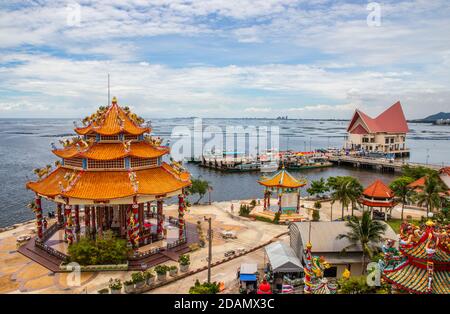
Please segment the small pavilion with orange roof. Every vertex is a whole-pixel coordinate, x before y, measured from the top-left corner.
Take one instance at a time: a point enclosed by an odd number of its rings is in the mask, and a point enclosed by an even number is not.
[[[278,206],[277,211],[283,214],[286,213],[299,213],[300,203],[300,188],[306,185],[306,179],[297,179],[291,175],[288,171],[285,170],[283,165],[282,169],[269,178],[263,177],[258,181],[259,184],[265,187],[264,198],[264,210],[270,210],[270,197],[273,192],[277,192],[278,202]]]
[[[73,129],[79,136],[59,142],[64,146],[60,148],[54,146],[52,152],[61,159],[55,162],[56,169],[49,167],[35,170],[39,180],[26,183],[26,188],[35,192],[35,199],[31,206],[36,214],[37,228],[37,243],[44,243],[48,237],[43,227],[43,219],[41,203],[42,197],[56,203],[57,219],[56,230],[62,228],[64,232],[64,239],[69,245],[78,239],[81,233],[94,239],[108,229],[128,240],[129,245],[135,248],[164,238],[164,226],[163,203],[166,198],[178,196],[178,217],[176,224],[179,230],[178,241],[182,242],[186,240],[184,217],[185,208],[184,189],[191,184],[190,175],[181,165],[175,162],[171,164],[165,162],[161,159],[170,152],[169,147],[161,146],[161,140],[150,135],[151,129],[148,124],[144,126],[144,120],[130,111],[129,107],[120,107],[115,96],[108,107],[101,107],[93,114],[82,120],[84,126]],[[84,214],[84,224],[80,217],[81,209]],[[156,203],[156,208],[151,206],[152,201]]]
[[[371,215],[373,219],[373,209],[376,208],[384,209],[385,213],[385,220],[387,220],[388,211],[391,211],[396,204],[393,191],[380,180],[378,179],[367,187],[363,192],[361,197],[359,201],[361,205],[368,207],[371,211]]]

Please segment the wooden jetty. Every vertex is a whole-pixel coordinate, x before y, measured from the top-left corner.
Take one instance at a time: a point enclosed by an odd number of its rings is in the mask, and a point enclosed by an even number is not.
[[[350,165],[358,168],[373,169],[378,170],[384,172],[401,172],[403,166],[408,165],[412,167],[420,166],[436,170],[438,170],[444,167],[444,165],[429,164],[421,163],[415,163],[407,162],[403,160],[388,160],[377,158],[363,157],[340,155],[334,155],[329,157],[329,161],[330,161],[338,165]]]

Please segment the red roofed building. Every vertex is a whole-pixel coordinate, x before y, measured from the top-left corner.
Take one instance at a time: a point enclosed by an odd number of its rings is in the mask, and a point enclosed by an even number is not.
[[[409,149],[405,146],[406,135],[409,130],[400,102],[397,102],[390,107],[375,118],[370,117],[361,111],[357,109],[354,114],[347,129],[348,136],[346,148],[354,150],[363,150],[369,152],[374,152],[391,153],[397,156],[404,156],[409,154]]]
[[[387,220],[387,215],[389,209],[390,212],[396,204],[394,198],[395,196],[392,190],[381,181],[377,180],[374,182],[364,190],[361,198],[359,202],[361,205],[366,206],[371,210],[371,215],[373,219],[373,208],[385,209],[385,220]]]

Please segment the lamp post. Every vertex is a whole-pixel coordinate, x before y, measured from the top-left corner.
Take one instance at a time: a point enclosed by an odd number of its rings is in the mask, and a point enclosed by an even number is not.
[[[207,219],[205,215],[203,220],[208,221],[208,246],[208,273],[207,278],[208,283],[212,282],[211,281],[211,270],[212,252],[212,232],[211,217]]]

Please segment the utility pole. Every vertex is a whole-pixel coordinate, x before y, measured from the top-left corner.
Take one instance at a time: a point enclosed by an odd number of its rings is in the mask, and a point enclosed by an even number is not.
[[[208,221],[208,246],[209,244],[208,251],[208,278],[207,280],[209,284],[211,281],[211,270],[212,252],[212,232],[211,217],[207,219],[205,215],[204,220],[207,221]]]

